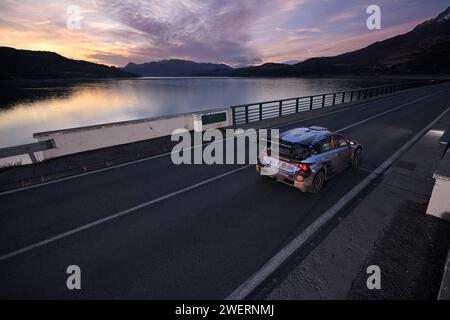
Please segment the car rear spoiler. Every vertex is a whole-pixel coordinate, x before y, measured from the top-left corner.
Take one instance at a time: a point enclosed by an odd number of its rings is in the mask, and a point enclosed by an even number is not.
[[[293,147],[294,146],[286,144],[278,142],[275,142],[268,139],[260,138],[259,137],[259,141],[263,141],[267,142],[267,146],[272,146],[270,145],[274,144],[287,148],[289,148],[291,151]]]
[[[299,161],[303,160],[306,157],[305,154],[298,154],[293,144],[288,144],[277,142],[271,141],[267,139],[262,138],[259,140],[266,141],[267,143],[267,147],[269,147],[269,149],[272,144],[275,144],[279,146],[278,150],[279,156],[286,155],[282,157],[284,158],[288,161],[293,161],[291,160]],[[308,153],[309,155],[309,150]]]

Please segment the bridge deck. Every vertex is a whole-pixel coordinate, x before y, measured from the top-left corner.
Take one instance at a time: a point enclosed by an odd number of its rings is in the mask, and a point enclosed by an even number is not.
[[[20,191],[0,195],[0,298],[224,298],[257,270],[281,248],[331,206],[446,109],[450,98],[450,84],[440,85],[416,89],[390,97],[361,104],[357,106],[280,126],[281,131],[299,126],[316,125],[338,130],[364,145],[363,168],[348,170],[328,182],[319,195],[304,194],[287,186],[259,177],[253,168],[240,165],[173,165],[168,155]],[[79,265],[82,271],[82,290],[77,292],[66,290],[66,267],[73,264]]]

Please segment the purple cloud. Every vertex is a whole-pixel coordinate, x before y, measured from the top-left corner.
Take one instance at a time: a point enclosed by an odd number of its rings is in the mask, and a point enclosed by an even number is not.
[[[99,3],[103,12],[108,12],[112,18],[140,35],[142,42],[140,46],[130,50],[130,56],[136,60],[164,59],[169,57],[185,58],[199,61],[222,62],[233,64],[250,64],[262,61],[259,52],[249,45],[250,37],[250,28],[262,12],[262,6],[261,1],[255,0],[242,1],[238,0],[224,1],[220,0],[198,1],[191,0],[158,2],[154,1],[125,1],[113,0]]]

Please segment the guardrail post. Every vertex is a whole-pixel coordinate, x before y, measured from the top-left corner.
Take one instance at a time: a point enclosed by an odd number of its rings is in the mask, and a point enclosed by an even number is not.
[[[263,118],[263,105],[261,102],[259,105],[259,119],[262,120]]]
[[[280,100],[279,103],[279,116],[282,116],[282,100]]]
[[[325,93],[322,97],[322,108],[325,107],[325,100],[326,96]]]
[[[353,101],[354,91],[351,91],[350,102],[352,102]]]
[[[357,100],[360,100],[361,96],[361,92],[363,91],[359,90],[358,91],[358,95]]]
[[[300,112],[299,111],[299,98],[296,98],[296,113]]]
[[[342,102],[340,103],[344,104],[345,102],[345,92],[343,92],[342,95]]]
[[[335,105],[336,97],[336,93],[333,93],[333,101],[332,105],[334,106]]]
[[[310,99],[310,110],[312,110],[313,106],[313,96],[311,96]]]

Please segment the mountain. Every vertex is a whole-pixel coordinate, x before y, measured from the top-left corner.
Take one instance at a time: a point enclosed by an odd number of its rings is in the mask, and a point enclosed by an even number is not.
[[[283,64],[294,65],[300,63],[304,61],[305,60],[288,60],[281,63]]]
[[[237,69],[233,72],[232,76],[291,76],[314,75],[335,75],[350,74],[355,75],[372,74],[450,74],[450,7],[435,18],[424,22],[407,33],[374,43],[362,49],[332,57],[324,57],[312,58],[300,63],[290,66],[282,65],[264,65],[257,67]]]
[[[114,67],[78,60],[74,60],[66,58],[54,52],[40,51],[20,50],[8,47],[0,47],[0,59],[3,63],[0,73],[0,79],[70,79],[117,78],[136,77],[136,75],[131,73],[126,72]]]
[[[130,63],[121,70],[138,74],[144,76],[152,76],[156,77],[165,76],[169,77],[192,76],[198,76],[209,75],[213,73],[216,75],[226,75],[233,70],[232,68],[224,64],[199,63],[183,60],[174,59],[170,60],[165,60],[140,64]]]
[[[253,77],[264,76],[283,76],[288,72],[292,65],[277,63],[266,63],[259,66],[254,66],[235,69],[230,75],[231,76]]]

